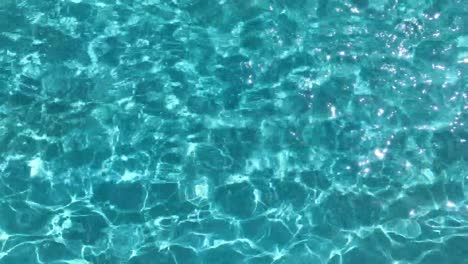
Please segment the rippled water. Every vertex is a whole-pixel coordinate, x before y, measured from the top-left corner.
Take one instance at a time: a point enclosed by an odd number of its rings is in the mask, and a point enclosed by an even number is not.
[[[468,255],[468,131],[466,127],[468,120],[468,1],[458,0],[237,0],[61,0],[1,0],[0,9],[0,264],[44,263],[49,264],[121,263],[228,264],[390,263],[467,263]]]

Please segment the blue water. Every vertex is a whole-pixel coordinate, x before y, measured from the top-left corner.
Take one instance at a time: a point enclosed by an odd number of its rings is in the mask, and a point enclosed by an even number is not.
[[[468,26],[468,1],[461,0],[64,0],[0,0],[0,264],[326,264],[407,264],[411,263],[458,264],[468,263]]]

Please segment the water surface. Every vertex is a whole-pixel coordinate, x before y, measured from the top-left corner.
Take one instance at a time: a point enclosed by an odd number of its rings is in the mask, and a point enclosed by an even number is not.
[[[0,264],[122,264],[263,264],[468,263],[468,145],[468,87],[468,5],[464,0],[253,0],[105,0],[1,0],[0,5]]]

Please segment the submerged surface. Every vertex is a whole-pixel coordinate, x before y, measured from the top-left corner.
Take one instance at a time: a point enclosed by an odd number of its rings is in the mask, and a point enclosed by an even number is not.
[[[467,136],[468,2],[461,0],[404,1],[386,0],[271,0],[240,1],[176,0],[90,0],[38,1],[2,0],[0,10],[0,264],[34,263],[71,264],[98,263],[228,263],[273,264],[328,263],[461,263],[468,258],[468,160]]]

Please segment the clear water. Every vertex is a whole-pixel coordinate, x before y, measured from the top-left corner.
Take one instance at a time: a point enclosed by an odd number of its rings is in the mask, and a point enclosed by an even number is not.
[[[468,263],[468,129],[468,86],[468,1],[458,0],[245,0],[99,0],[1,0],[0,9],[0,264],[76,264],[95,263],[220,264],[399,263]]]

